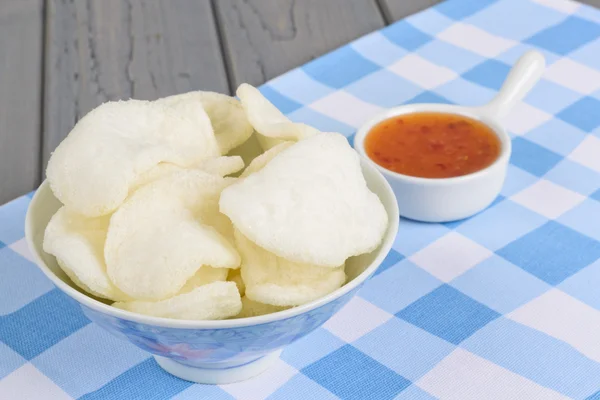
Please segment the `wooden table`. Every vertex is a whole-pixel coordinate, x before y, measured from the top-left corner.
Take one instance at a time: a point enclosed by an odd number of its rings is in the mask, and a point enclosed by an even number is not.
[[[0,0],[0,204],[35,188],[41,181],[49,155],[82,115],[106,100],[134,98],[149,99],[199,89],[231,93],[242,81],[256,85],[304,63],[358,37],[434,4],[440,0],[105,0]],[[598,5],[600,0],[586,0]]]

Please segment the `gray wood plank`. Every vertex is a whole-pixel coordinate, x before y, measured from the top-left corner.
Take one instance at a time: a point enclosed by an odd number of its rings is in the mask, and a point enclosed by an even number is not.
[[[578,0],[579,2],[590,5],[595,7],[600,8],[600,0]]]
[[[43,23],[43,0],[2,0],[0,11],[0,186],[0,205],[35,188],[39,182],[41,99]]]
[[[381,6],[383,12],[388,23],[396,21],[430,7],[442,1],[443,0],[378,0]]]
[[[226,58],[230,72],[232,83],[236,86],[244,82],[256,85],[304,63],[360,36],[384,26],[383,19],[374,0],[243,0],[220,0],[215,2],[221,35],[224,41]]]
[[[174,0],[168,1],[140,0],[123,1],[119,0],[88,1],[49,0],[47,12],[47,46],[46,53],[43,164],[45,166],[51,152],[68,133],[78,119],[94,107],[108,100],[133,98],[148,99],[199,89],[229,92],[226,75],[211,4],[209,0]]]
[[[425,9],[443,1],[444,0],[378,0],[387,22],[390,23],[401,19]],[[597,7],[600,7],[600,0],[577,0],[579,2]]]

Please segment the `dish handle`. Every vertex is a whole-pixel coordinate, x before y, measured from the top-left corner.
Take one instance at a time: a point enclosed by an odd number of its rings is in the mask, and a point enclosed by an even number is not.
[[[502,120],[510,111],[534,86],[544,73],[545,67],[545,58],[539,51],[531,50],[522,55],[517,61],[510,71],[499,92],[489,103],[479,108],[480,113],[494,120]]]

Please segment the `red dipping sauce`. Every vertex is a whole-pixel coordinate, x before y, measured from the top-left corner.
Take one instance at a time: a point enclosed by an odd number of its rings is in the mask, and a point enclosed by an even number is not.
[[[410,176],[428,178],[449,178],[470,174],[488,167],[499,157],[501,146],[500,140],[491,128],[479,121],[457,114],[430,112],[423,112],[400,115],[380,122],[366,136],[364,144],[366,154],[377,164],[391,171]]]

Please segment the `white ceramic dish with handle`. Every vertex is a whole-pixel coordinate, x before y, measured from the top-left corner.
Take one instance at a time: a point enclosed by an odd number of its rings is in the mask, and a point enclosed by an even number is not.
[[[511,140],[502,124],[503,119],[509,112],[532,88],[543,74],[545,63],[543,55],[536,51],[529,51],[520,58],[511,70],[498,95],[488,104],[478,107],[467,107],[443,104],[410,104],[388,109],[370,120],[358,130],[354,142],[354,147],[365,159],[385,176],[395,193],[401,215],[410,219],[428,222],[446,222],[467,218],[481,211],[491,204],[501,191],[511,153]],[[450,178],[424,178],[409,176],[391,171],[377,164],[367,156],[364,146],[365,138],[374,126],[385,120],[396,116],[420,112],[437,112],[463,115],[482,122],[492,129],[500,140],[501,148],[498,158],[488,167],[467,175]]]

